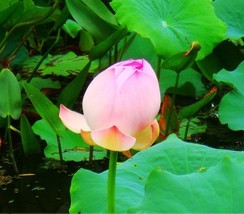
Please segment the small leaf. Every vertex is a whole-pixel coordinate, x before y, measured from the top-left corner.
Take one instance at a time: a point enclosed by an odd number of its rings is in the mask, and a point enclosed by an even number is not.
[[[198,42],[193,42],[191,45],[190,50],[186,52],[179,53],[171,57],[170,57],[163,62],[162,67],[164,69],[168,69],[176,71],[178,73],[187,68],[191,67],[195,60],[198,52],[200,50],[200,46]]]
[[[180,119],[186,118],[190,118],[194,116],[201,108],[212,100],[215,96],[217,92],[217,87],[213,87],[202,99],[195,103],[181,109],[179,113],[179,114]]]
[[[22,109],[21,98],[21,94],[19,84],[14,74],[8,69],[3,69],[0,73],[0,91],[1,95],[0,102],[0,116],[4,118],[10,115],[13,119],[17,120],[20,116]]]
[[[89,148],[90,146],[83,141],[82,137],[78,134],[74,133],[67,129],[63,129],[65,130],[59,131],[61,146],[62,144],[62,151],[63,159],[66,161],[81,161],[88,160],[89,158]],[[58,150],[57,141],[57,136],[55,132],[45,119],[43,119],[36,122],[35,123],[32,127],[35,134],[39,135],[41,139],[46,141],[47,145],[44,149],[44,153],[47,158],[55,159],[58,160],[60,159]],[[95,146],[93,151],[94,159],[97,160],[102,159],[106,156],[106,152],[107,151],[100,147]]]
[[[76,38],[76,35],[77,37],[79,31],[82,29],[80,25],[78,25],[75,21],[68,19],[64,25],[63,24],[63,28],[67,34],[68,33],[72,38]]]
[[[23,82],[23,86],[27,94],[27,95],[31,101],[37,112],[41,117],[47,121],[56,133],[57,134],[59,133],[57,132],[64,130],[65,128],[63,124],[59,118],[58,113],[59,115],[59,110],[57,106],[56,106],[42,93],[34,86],[26,82]]]

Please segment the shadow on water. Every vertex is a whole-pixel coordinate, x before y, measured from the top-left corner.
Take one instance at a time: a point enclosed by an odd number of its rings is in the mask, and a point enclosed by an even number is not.
[[[101,172],[107,168],[107,161],[94,161],[92,165],[87,162],[83,162],[77,163],[73,162],[69,162],[61,166],[58,161],[45,160],[40,163],[35,163],[31,160],[29,160],[25,167],[26,168],[20,172],[24,175],[18,178],[10,176],[6,173],[6,169],[11,171],[12,166],[9,163],[0,165],[0,212],[5,213],[68,213],[70,203],[70,195],[69,191],[72,177],[75,172],[81,167],[97,172]]]

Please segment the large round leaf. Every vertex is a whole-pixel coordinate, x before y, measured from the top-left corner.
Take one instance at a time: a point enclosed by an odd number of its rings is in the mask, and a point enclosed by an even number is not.
[[[216,10],[216,14],[227,24],[227,33],[226,37],[231,39],[235,41],[241,39],[244,35],[244,18],[243,14],[244,6],[244,1],[242,0],[215,0],[213,3]]]
[[[194,173],[182,175],[175,175],[160,168],[153,170],[146,183],[145,190],[145,197],[140,206],[130,210],[130,213],[209,213],[242,213],[244,209],[244,203],[240,203],[240,198],[242,198],[244,194],[244,189],[240,188],[240,184],[243,184],[244,174],[239,172],[244,170],[243,161],[233,160],[226,156],[220,163],[213,167],[206,170],[204,169],[198,171]]]
[[[201,59],[212,51],[213,47],[220,42],[225,37],[226,27],[222,21],[215,15],[213,6],[211,0],[142,0],[113,0],[111,4],[116,13],[116,16],[121,24],[127,26],[130,31],[134,31],[142,36],[150,39],[155,47],[157,54],[165,58],[186,50],[193,41],[198,41],[201,47],[199,54],[197,59]]]
[[[191,196],[187,201],[187,195],[185,195],[186,199],[182,201],[169,195],[170,200],[166,202],[162,198],[162,203],[154,204],[150,207],[154,212],[161,211],[164,206],[172,207],[176,204],[186,209],[191,213],[190,211],[202,210],[202,206],[205,206],[204,212],[209,213],[213,211],[211,205],[213,204],[221,210],[228,206],[227,212],[241,211],[238,208],[242,207],[241,201],[237,201],[236,197],[242,198],[244,197],[244,192],[240,188],[236,188],[237,185],[244,186],[243,169],[244,153],[232,151],[214,149],[206,146],[184,142],[179,139],[173,134],[168,137],[167,140],[137,154],[132,158],[123,163],[118,166],[116,185],[116,205],[117,213],[126,213],[129,208],[140,206],[144,198],[147,200],[148,188],[151,184],[155,186],[155,192],[150,193],[149,198],[154,197],[157,202],[164,196],[172,193],[184,195],[184,190],[188,193],[191,189],[196,189],[198,195],[193,195],[194,192],[190,192]],[[107,192],[107,171],[100,174],[94,173],[84,169],[80,169],[73,178],[71,188],[71,202],[70,213],[107,213]],[[157,170],[159,167],[165,172],[163,180],[159,181],[162,178],[157,178]],[[192,197],[196,200],[204,199],[204,205],[200,203],[196,204],[195,209],[191,209],[193,205]],[[231,166],[229,167],[229,161],[222,160],[227,156],[230,158]],[[208,192],[211,196],[211,200],[205,200]],[[146,209],[140,209],[141,213],[148,213]],[[169,209],[168,212],[175,212],[180,210]],[[230,189],[232,193],[234,197],[229,197]],[[224,190],[216,192],[214,191],[220,188]],[[233,209],[231,210],[229,204],[233,204]],[[167,192],[163,192],[165,188],[167,188]],[[224,202],[228,199],[228,205]],[[168,177],[167,183],[164,183]],[[189,190],[186,187],[191,186]],[[180,185],[181,189],[177,189]]]

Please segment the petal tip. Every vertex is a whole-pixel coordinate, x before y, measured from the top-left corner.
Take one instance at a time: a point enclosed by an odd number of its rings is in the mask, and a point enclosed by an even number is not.
[[[112,127],[105,129],[99,130],[95,130],[91,132],[92,139],[93,139],[96,144],[106,149],[114,151],[119,151],[121,152],[126,151],[132,148],[134,145],[136,141],[137,140],[133,137],[125,134],[120,131],[116,126],[112,126]]]

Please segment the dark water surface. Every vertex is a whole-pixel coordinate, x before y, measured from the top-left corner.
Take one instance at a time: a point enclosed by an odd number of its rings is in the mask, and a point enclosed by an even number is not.
[[[75,172],[81,167],[90,169],[93,171],[100,172],[107,168],[107,161],[94,161],[92,165],[86,162],[79,163],[69,162],[64,166],[60,166],[59,162],[55,161],[44,161],[33,168],[33,164],[28,163],[27,166],[32,165],[32,167],[25,167],[23,176],[17,178],[13,176],[5,175],[0,175],[0,179],[4,180],[5,184],[0,186],[0,212],[3,213],[68,213],[70,202],[70,195],[69,191],[72,177]],[[6,166],[0,165],[2,172]],[[7,166],[11,168],[11,165]]]

